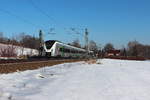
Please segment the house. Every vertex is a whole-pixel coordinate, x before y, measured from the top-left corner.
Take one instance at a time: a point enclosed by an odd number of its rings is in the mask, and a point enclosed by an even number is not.
[[[120,56],[120,52],[122,51],[119,50],[109,50],[106,52],[106,56]]]

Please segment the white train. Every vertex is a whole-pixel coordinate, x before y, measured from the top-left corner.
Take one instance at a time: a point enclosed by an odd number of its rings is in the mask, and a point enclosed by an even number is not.
[[[44,55],[48,56],[49,57],[77,57],[82,58],[83,57],[87,57],[88,54],[86,50],[84,49],[79,48],[69,45],[63,43],[55,40],[48,40],[50,41],[46,41],[44,44],[44,48],[43,46],[44,50]]]

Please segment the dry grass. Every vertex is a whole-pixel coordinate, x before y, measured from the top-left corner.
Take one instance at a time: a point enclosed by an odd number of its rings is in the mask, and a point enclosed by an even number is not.
[[[95,59],[92,59],[85,61],[86,63],[91,64],[96,64],[97,62],[97,60]]]
[[[34,62],[25,62],[19,63],[5,64],[1,64],[0,67],[0,73],[10,73],[19,71],[32,70],[40,68],[47,66],[50,66],[64,63],[68,63],[81,61],[85,61],[86,60],[75,59],[73,60],[54,60],[44,61],[38,62],[40,61],[36,62],[38,61]]]

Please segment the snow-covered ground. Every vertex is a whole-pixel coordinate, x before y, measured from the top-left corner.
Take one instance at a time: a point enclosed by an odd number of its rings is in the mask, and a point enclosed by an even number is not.
[[[72,63],[68,63],[64,64],[56,65],[52,67],[48,67],[32,71],[18,72],[10,74],[1,74],[0,77],[0,100],[150,100],[150,61],[132,61],[116,60],[105,59],[97,61],[102,63],[100,64],[88,64],[84,62]]]

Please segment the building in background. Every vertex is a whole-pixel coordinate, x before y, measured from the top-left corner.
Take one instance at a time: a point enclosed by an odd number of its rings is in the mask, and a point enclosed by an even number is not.
[[[105,54],[105,56],[120,56],[121,51],[119,50],[108,50]]]

